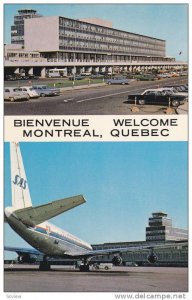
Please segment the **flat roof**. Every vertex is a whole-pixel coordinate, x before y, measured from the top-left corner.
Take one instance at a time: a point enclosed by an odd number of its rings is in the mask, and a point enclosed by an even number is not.
[[[37,11],[38,10],[30,9],[21,9],[17,11],[19,12],[18,13],[20,14],[23,13],[21,14],[26,13],[36,13]]]
[[[152,213],[152,216],[167,216],[168,214],[160,211],[158,212],[156,212]]]

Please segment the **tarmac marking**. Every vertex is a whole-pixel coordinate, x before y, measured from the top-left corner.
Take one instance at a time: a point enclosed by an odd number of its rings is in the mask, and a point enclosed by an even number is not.
[[[91,98],[80,100],[76,102],[79,103],[92,100],[103,98],[107,97],[114,96],[121,94],[127,93],[131,91],[124,91],[122,92],[121,92],[110,94],[105,95]],[[133,92],[139,90],[137,89],[135,90],[133,90]]]
[[[66,102],[74,100],[74,98],[69,98],[71,99],[64,99],[63,102]]]
[[[140,90],[144,90],[150,87],[147,86],[139,89],[137,89],[139,88],[127,91],[120,92],[111,94],[109,94],[101,96],[89,98],[81,100],[75,101],[78,103],[84,102],[92,100],[99,99],[107,97],[114,96],[127,93],[130,92],[134,92]],[[151,88],[151,85],[150,86]]]

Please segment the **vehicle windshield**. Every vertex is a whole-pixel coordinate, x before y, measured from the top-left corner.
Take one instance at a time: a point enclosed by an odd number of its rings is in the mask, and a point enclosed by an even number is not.
[[[181,86],[177,88],[179,89],[177,90],[181,91],[185,91],[185,88],[182,86]]]
[[[179,91],[175,88],[172,88],[173,93],[177,93]]]
[[[14,88],[13,91],[18,92],[22,92],[22,89],[20,88]]]
[[[164,90],[164,95],[172,95],[174,93],[170,90],[166,90],[165,92]]]

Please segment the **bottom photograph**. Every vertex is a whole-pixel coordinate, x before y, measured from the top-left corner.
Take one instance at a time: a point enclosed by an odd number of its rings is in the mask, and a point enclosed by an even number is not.
[[[4,145],[4,209],[5,213],[4,238],[4,292],[188,292],[188,142],[46,142],[11,142]]]

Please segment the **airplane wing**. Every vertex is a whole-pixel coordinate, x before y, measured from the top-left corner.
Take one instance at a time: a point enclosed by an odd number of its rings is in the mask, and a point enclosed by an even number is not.
[[[29,248],[13,247],[5,246],[4,249],[6,251],[16,252],[18,254],[27,254],[25,253],[29,254],[38,255],[43,255],[43,253],[33,248]]]
[[[17,210],[14,211],[14,215],[24,223],[28,225],[34,226],[39,224],[56,216],[81,204],[85,202],[85,198],[81,195],[77,195],[77,196],[72,197],[54,201],[50,203],[47,204],[34,207],[28,207]]]
[[[158,249],[174,247],[177,248],[188,245],[188,241],[177,241],[179,242],[174,242],[157,244],[153,244],[137,246],[122,247],[110,249],[92,250],[86,253],[86,254],[72,256],[70,257],[77,258],[85,258],[85,257],[89,258],[97,256],[107,255],[114,254],[120,254],[124,252],[130,252],[135,251],[133,252],[144,250],[154,250],[154,249],[158,250]],[[19,255],[25,254],[36,255],[43,255],[45,254],[33,248],[29,248],[13,247],[5,246],[3,250],[15,252]],[[49,257],[51,257],[50,254]]]
[[[165,248],[176,247],[176,248],[189,245],[187,241],[177,241],[179,242],[175,242],[156,244],[151,244],[147,245],[135,246],[122,247],[110,249],[92,250],[87,253],[86,254],[87,257],[97,256],[104,255],[113,254],[117,254],[125,252],[130,252],[135,251],[133,252],[144,250],[151,250],[156,249],[156,250]]]

